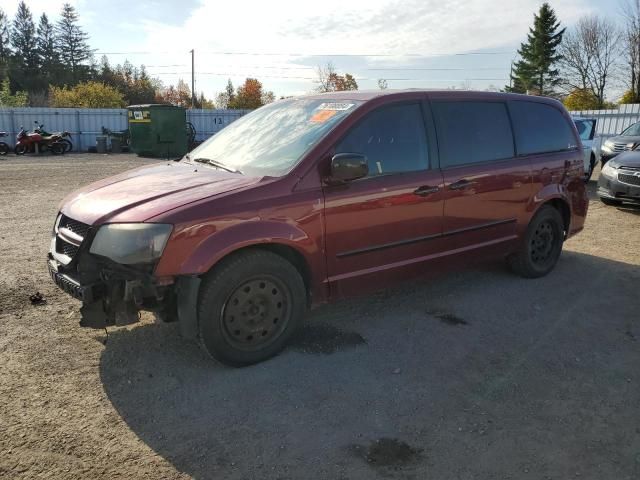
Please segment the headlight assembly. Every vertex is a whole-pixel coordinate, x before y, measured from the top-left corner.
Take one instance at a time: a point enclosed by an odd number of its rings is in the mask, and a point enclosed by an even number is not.
[[[617,165],[612,161],[608,161],[602,169],[601,174],[607,178],[610,179],[615,179],[617,175]]]
[[[614,153],[613,147],[614,148],[613,144],[609,142],[605,142],[602,146],[602,151],[609,154]]]
[[[109,258],[117,263],[131,265],[131,264],[150,263],[160,258],[172,230],[172,225],[166,224],[140,223],[121,223],[119,224],[107,224],[100,227],[90,247],[91,253]]]

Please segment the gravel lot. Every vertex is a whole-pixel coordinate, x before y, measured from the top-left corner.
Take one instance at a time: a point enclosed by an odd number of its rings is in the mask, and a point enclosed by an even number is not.
[[[176,324],[156,324],[147,316],[135,326],[99,331],[78,328],[79,304],[57,290],[47,276],[45,258],[58,203],[71,189],[145,162],[133,156],[69,155],[64,157],[6,158],[0,168],[0,478],[269,478],[573,479],[640,479],[640,248],[640,210],[605,207],[593,195],[586,230],[568,243],[557,269],[545,279],[526,280],[513,276],[500,264],[492,264],[317,309],[311,315],[292,348],[271,361],[246,369],[227,369],[207,359],[197,346],[179,339]],[[34,307],[28,297],[37,291],[43,294],[47,304]]]

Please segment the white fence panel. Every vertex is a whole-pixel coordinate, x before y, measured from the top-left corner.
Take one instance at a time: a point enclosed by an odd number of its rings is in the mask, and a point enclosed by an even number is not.
[[[96,146],[96,136],[102,135],[102,126],[116,132],[128,129],[127,109],[83,109],[61,108],[0,108],[0,130],[6,131],[9,135],[7,143],[14,145],[16,136],[22,126],[29,131],[33,130],[36,121],[43,124],[47,132],[67,131],[71,133],[75,151],[85,151],[91,146]],[[186,110],[187,121],[191,122],[196,129],[196,139],[202,141],[208,138],[238,118],[250,111],[248,110]]]
[[[630,104],[626,105],[621,105],[618,109],[604,110],[595,110],[575,111],[570,113],[573,115],[588,118],[594,118],[597,120],[596,135],[605,138],[617,135],[625,129],[636,122],[640,121],[640,104]]]

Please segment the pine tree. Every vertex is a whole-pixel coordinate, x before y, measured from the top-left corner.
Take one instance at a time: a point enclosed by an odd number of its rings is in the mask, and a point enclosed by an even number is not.
[[[59,72],[59,59],[56,47],[56,39],[53,25],[49,21],[47,16],[44,12],[40,18],[37,30],[37,52],[42,75],[46,81],[47,85],[55,82],[56,77]]]
[[[38,69],[38,60],[36,36],[36,31],[31,12],[22,0],[18,5],[18,9],[14,19],[11,34],[11,43],[14,48],[12,66],[13,73],[11,77],[12,88],[29,91],[33,91],[37,86],[40,81],[37,77]]]
[[[10,25],[9,20],[7,16],[4,11],[0,7],[0,62],[6,62],[11,55],[10,36]]]
[[[560,24],[554,11],[547,2],[541,6],[538,14],[534,14],[534,26],[530,28],[526,44],[522,43],[518,53],[521,59],[515,63],[511,78],[513,83],[505,90],[517,93],[527,93],[539,95],[553,95],[554,89],[561,81],[559,71],[553,66],[562,58],[557,53],[557,49],[562,40],[565,28],[560,29]]]
[[[60,17],[55,28],[57,43],[63,65],[70,71],[73,83],[81,80],[85,73],[89,71],[89,66],[84,64],[92,58],[92,51],[87,41],[89,37],[81,28],[78,23],[78,15],[74,7],[67,3],[64,3]]]
[[[3,79],[8,78],[9,70],[9,63],[12,52],[10,42],[10,23],[8,18],[4,11],[0,7],[0,80]]]

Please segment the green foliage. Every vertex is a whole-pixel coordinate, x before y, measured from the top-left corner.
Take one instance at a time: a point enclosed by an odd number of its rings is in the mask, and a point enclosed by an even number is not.
[[[627,90],[623,95],[619,101],[619,104],[631,104],[640,103],[640,99],[632,89],[631,90]]]
[[[120,108],[126,105],[123,95],[116,88],[100,82],[90,81],[81,83],[73,87],[61,87],[51,86],[49,92],[50,106],[55,107],[88,108]]]
[[[567,109],[571,111],[592,110],[600,108],[600,102],[597,96],[589,89],[574,89],[563,101],[563,103]]]
[[[27,92],[23,91],[17,91],[12,96],[10,89],[10,84],[9,80],[5,78],[0,85],[0,107],[23,107],[27,105],[28,101],[28,97]]]
[[[548,3],[544,3],[541,7],[538,14],[534,14],[534,25],[529,31],[527,42],[522,43],[518,53],[521,59],[515,63],[512,75],[512,86],[506,87],[507,91],[518,93],[527,93],[539,95],[554,95],[554,88],[561,82],[559,70],[554,67],[561,58],[557,51],[562,39],[565,29],[560,29],[560,24],[553,10]]]

